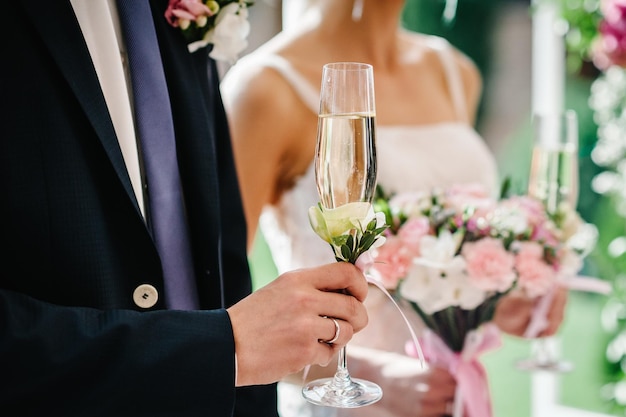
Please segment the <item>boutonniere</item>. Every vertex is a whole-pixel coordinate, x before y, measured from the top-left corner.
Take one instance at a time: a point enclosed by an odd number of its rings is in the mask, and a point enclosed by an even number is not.
[[[250,25],[248,21],[248,7],[252,5],[253,1],[233,0],[210,1],[194,0],[170,0],[165,15],[167,20],[171,26],[180,28],[188,41],[188,50],[193,52],[209,44],[213,44],[213,48],[209,56],[214,59],[228,62],[232,64],[237,60],[238,56],[248,45],[247,39],[250,29]]]

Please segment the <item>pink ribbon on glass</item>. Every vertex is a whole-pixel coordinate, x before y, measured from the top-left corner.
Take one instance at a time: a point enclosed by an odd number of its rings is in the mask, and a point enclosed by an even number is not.
[[[529,324],[524,334],[525,338],[536,338],[548,325],[547,315],[553,300],[556,291],[559,286],[563,286],[571,290],[590,292],[606,295],[612,291],[612,287],[610,283],[598,278],[583,276],[578,276],[574,277],[564,277],[560,278],[550,291],[546,294],[540,297],[532,312]]]
[[[379,280],[367,273],[367,271],[371,266],[375,260],[370,249],[360,255],[357,259],[355,266],[361,270],[364,274],[368,283],[370,283],[376,286],[387,296],[398,311],[403,319],[411,335],[415,354],[410,355],[419,359],[423,367],[425,367],[425,358],[421,348],[419,340],[416,334],[406,316],[402,311],[389,292]],[[303,370],[303,381],[305,380],[310,370],[310,365],[307,365]]]
[[[360,255],[357,259],[355,266],[361,270],[364,274],[368,283],[372,284],[379,288],[388,298],[399,312],[407,327],[411,335],[414,346],[415,354],[411,356],[419,359],[423,367],[425,367],[425,358],[418,338],[406,316],[393,298],[392,296],[381,281],[367,272],[374,262],[374,257],[371,250],[368,250]]]
[[[500,331],[494,324],[488,323],[475,330],[471,331],[467,334],[462,352],[454,352],[446,345],[436,333],[429,329],[425,331],[422,339],[422,348],[427,361],[432,364],[447,369],[457,382],[453,417],[462,417],[464,407],[468,417],[492,417],[492,407],[486,372],[478,357],[484,352],[495,349],[501,346]],[[408,342],[406,346],[407,354],[412,355],[416,353],[412,344]]]

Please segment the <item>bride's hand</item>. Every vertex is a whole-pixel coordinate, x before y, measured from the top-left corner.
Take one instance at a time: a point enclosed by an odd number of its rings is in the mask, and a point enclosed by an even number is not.
[[[363,409],[363,416],[408,417],[442,417],[450,414],[450,409],[453,403],[456,383],[452,375],[442,368],[431,366],[424,368],[419,360],[404,355],[351,345],[348,351],[351,374],[356,377],[360,377],[374,381],[381,386],[383,393],[382,399],[378,402]]]
[[[522,338],[530,322],[537,300],[526,297],[518,292],[511,292],[500,300],[497,305],[493,320],[498,327],[504,332]],[[546,328],[538,334],[538,337],[545,337],[553,335],[557,332],[564,318],[568,292],[567,288],[563,287],[558,287],[555,291],[553,299],[546,316],[547,322]]]

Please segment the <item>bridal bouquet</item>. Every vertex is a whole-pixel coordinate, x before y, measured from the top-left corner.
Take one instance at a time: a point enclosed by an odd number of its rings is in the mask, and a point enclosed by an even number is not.
[[[430,331],[425,332],[422,348],[427,359],[447,365],[452,374],[456,375],[468,415],[484,417],[491,415],[489,398],[476,389],[486,382],[484,371],[476,359],[480,353],[499,344],[498,330],[490,323],[499,299],[510,291],[523,291],[528,297],[539,297],[548,293],[558,281],[574,275],[582,268],[582,256],[587,253],[586,240],[580,238],[586,224],[572,208],[563,204],[555,214],[548,214],[541,202],[527,196],[514,196],[498,199],[493,198],[480,186],[466,185],[428,192],[407,193],[387,196],[380,189],[374,204],[377,211],[385,213],[387,225],[386,242],[376,250],[369,272],[402,299],[407,301],[423,320]]]
[[[546,294],[561,279],[575,275],[582,267],[582,256],[588,252],[588,241],[581,238],[588,226],[568,204],[562,204],[556,214],[547,214],[542,203],[528,196],[514,196],[495,200],[480,186],[466,185],[424,193],[410,193],[386,196],[380,191],[375,203],[376,210],[385,213],[389,227],[385,244],[378,248],[370,272],[378,277],[384,285],[409,302],[422,318],[427,326],[435,331],[453,351],[461,351],[468,332],[491,320],[498,299],[511,290],[522,291],[529,297],[538,297]]]

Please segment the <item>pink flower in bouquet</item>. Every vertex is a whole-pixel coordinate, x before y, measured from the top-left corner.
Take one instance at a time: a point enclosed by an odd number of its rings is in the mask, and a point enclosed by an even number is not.
[[[494,208],[495,201],[489,194],[486,188],[481,184],[469,184],[467,185],[455,185],[446,190],[446,206],[461,212],[470,207],[477,212],[484,213]]]
[[[414,256],[401,239],[395,236],[390,236],[381,247],[377,249],[377,254],[375,259],[376,265],[371,269],[375,272],[375,277],[379,279],[383,284],[385,288],[394,289],[397,287],[399,280],[405,277],[408,269],[411,265]]]
[[[602,70],[606,70],[609,66],[616,65],[626,68],[626,2],[623,0],[603,0],[601,3],[601,10],[603,18],[599,26],[599,34],[592,46],[592,58],[595,65]]]
[[[400,239],[406,246],[412,255],[418,256],[420,252],[420,248],[419,244],[422,238],[430,233],[430,225],[427,217],[422,216],[422,217],[408,219],[403,225],[397,234]]]
[[[557,278],[557,274],[554,266],[547,264],[544,259],[544,247],[536,242],[517,242],[516,247],[517,253],[515,257],[515,265],[518,275],[518,287],[530,297],[537,297],[547,294],[555,283]]]
[[[388,234],[385,244],[376,249],[375,264],[371,271],[380,282],[388,289],[394,289],[398,286],[399,280],[405,277],[415,258],[419,256],[420,252],[420,243],[423,237],[429,234],[430,230],[430,226],[427,217],[423,217],[413,218],[406,221],[396,234]]]
[[[467,269],[469,277],[473,284],[482,289],[488,291],[506,292],[512,286],[516,279],[516,275],[513,269],[515,259],[513,255],[506,250],[501,240],[493,238],[484,238],[474,242],[468,242],[463,245],[461,252],[467,263]]]

